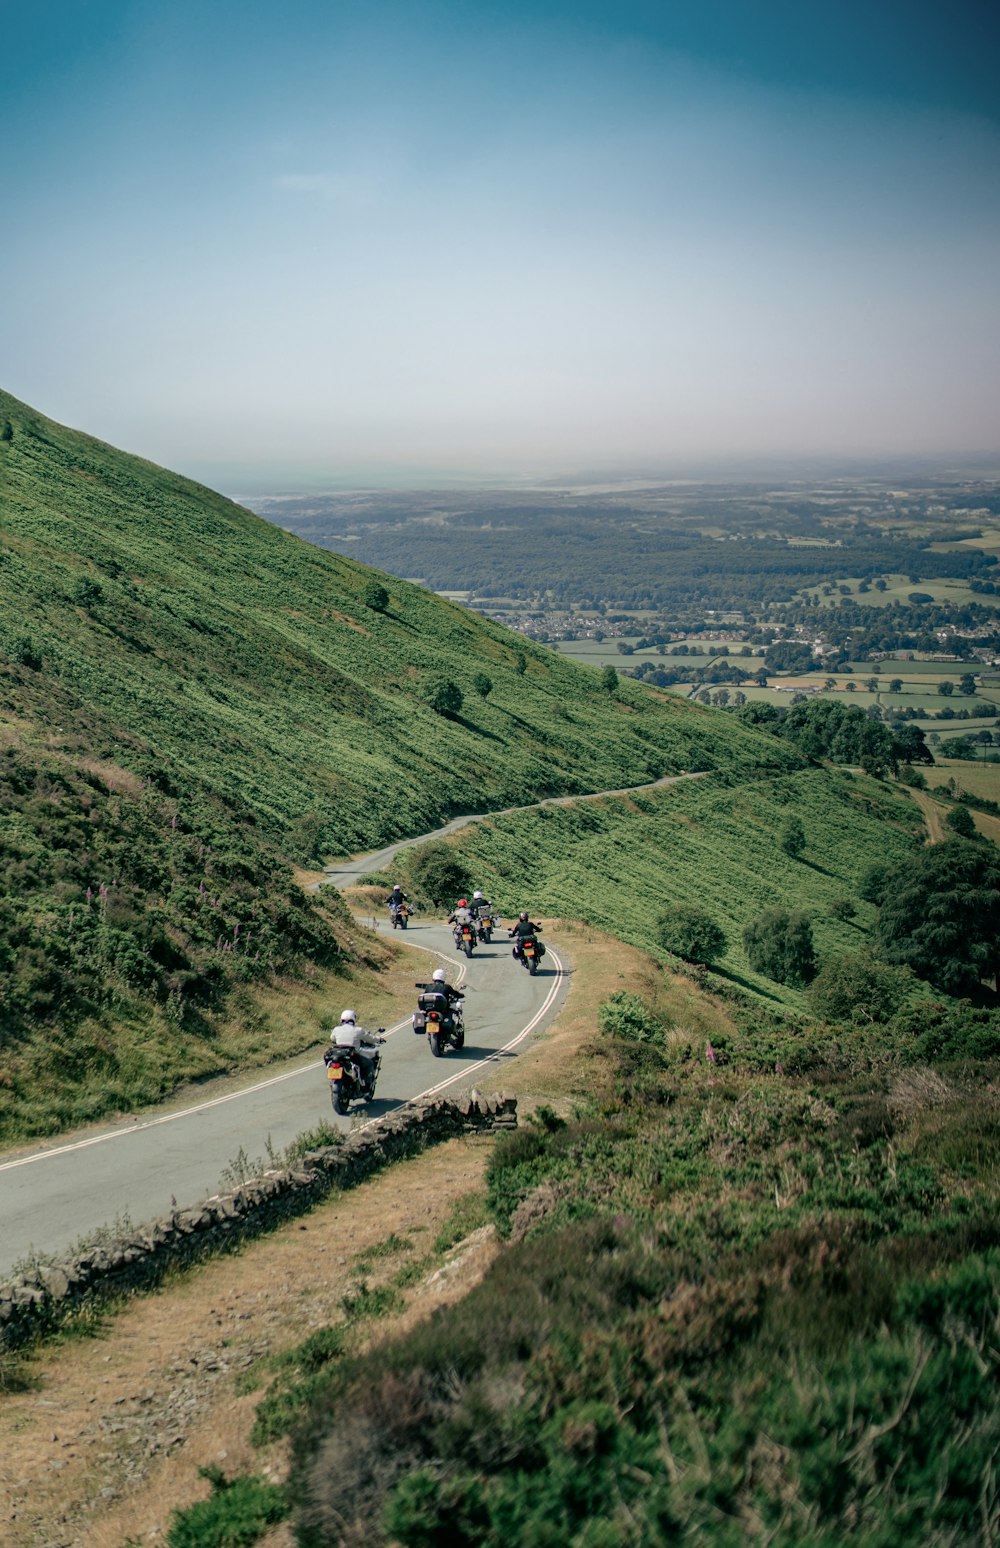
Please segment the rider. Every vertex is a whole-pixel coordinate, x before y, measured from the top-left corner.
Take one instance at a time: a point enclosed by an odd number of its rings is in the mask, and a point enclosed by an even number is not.
[[[473,918],[473,914],[468,905],[467,899],[461,898],[453,913],[448,917],[448,922],[460,926],[472,922]]]
[[[535,937],[542,927],[540,922],[536,923],[532,922],[527,911],[521,911],[518,919],[514,926],[508,931],[508,936],[515,939],[513,954],[519,957],[523,954],[523,940]]]
[[[492,915],[492,906],[489,900],[484,897],[482,890],[478,889],[473,892],[473,899],[471,907],[471,912],[475,918]]]
[[[342,1012],[339,1025],[330,1033],[331,1048],[324,1053],[324,1063],[330,1064],[336,1048],[351,1048],[357,1057],[365,1092],[369,1097],[373,1096],[378,1046],[385,1043],[384,1028],[372,1033],[358,1026],[356,1011],[348,1008]]]
[[[436,968],[432,975],[432,981],[436,992],[447,995],[449,1010],[457,1002],[464,998],[463,991],[447,983],[445,968]]]
[[[408,896],[403,890],[400,883],[394,884],[391,894],[383,901],[393,910],[397,909],[405,903],[409,902]]]

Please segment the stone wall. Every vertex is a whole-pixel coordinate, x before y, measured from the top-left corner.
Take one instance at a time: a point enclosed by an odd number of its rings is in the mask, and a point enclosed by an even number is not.
[[[153,1287],[168,1268],[189,1263],[214,1252],[225,1251],[306,1211],[333,1190],[354,1187],[383,1166],[462,1133],[490,1132],[517,1127],[517,1099],[513,1096],[484,1097],[476,1090],[461,1099],[426,1099],[365,1125],[339,1143],[309,1152],[288,1169],[272,1170],[226,1193],[152,1221],[139,1230],[66,1261],[42,1268],[0,1287],[0,1348],[12,1349],[53,1328],[81,1302]]]

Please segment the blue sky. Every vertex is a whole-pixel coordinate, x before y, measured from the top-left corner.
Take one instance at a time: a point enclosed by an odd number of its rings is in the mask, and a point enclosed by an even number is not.
[[[237,0],[0,0],[0,145],[4,146],[0,280],[0,384],[53,416],[229,489],[257,490],[354,481],[710,466],[744,458],[992,454],[1000,451],[1000,14],[992,2],[688,0],[683,4],[404,4]]]

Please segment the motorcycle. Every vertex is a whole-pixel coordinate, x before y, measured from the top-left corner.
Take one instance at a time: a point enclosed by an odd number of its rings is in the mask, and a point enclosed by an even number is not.
[[[408,921],[411,910],[406,902],[399,904],[389,904],[389,909],[392,926],[394,930],[398,927],[404,930],[407,928]]]
[[[465,1036],[463,1011],[464,999],[449,1003],[449,996],[438,990],[436,984],[416,983],[415,987],[422,991],[418,998],[418,1009],[413,1013],[412,1026],[414,1033],[418,1035],[426,1033],[432,1056],[440,1057],[449,1046],[458,1050],[464,1046]]]
[[[351,1102],[358,1099],[371,1100],[374,1096],[375,1088],[381,1063],[381,1055],[377,1053],[370,1067],[370,1085],[366,1083],[366,1071],[362,1069],[362,1061],[356,1050],[349,1046],[335,1046],[324,1055],[332,1105],[337,1113],[343,1115],[348,1113]],[[379,1028],[379,1037],[385,1029]]]
[[[476,942],[476,927],[472,920],[455,924],[453,931],[456,949],[465,952],[466,956],[471,958]]]
[[[491,914],[486,913],[477,917],[476,923],[478,941],[486,943],[490,943],[492,938],[492,933],[494,926],[494,920]]]
[[[529,972],[532,977],[537,973],[539,962],[545,954],[545,946],[538,940],[536,935],[516,938],[512,954]]]

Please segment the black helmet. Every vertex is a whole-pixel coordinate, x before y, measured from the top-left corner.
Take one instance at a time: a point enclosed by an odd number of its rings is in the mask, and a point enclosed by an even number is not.
[[[527,911],[521,911],[519,917],[521,921],[528,921],[529,915]]]

